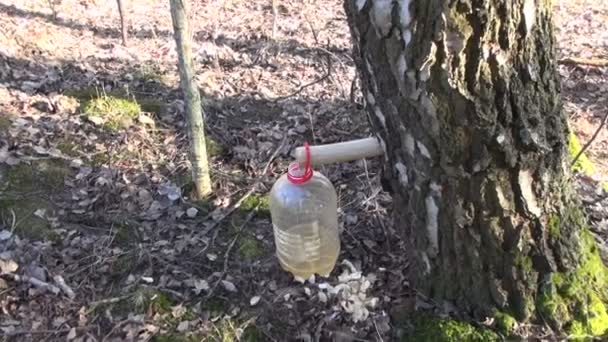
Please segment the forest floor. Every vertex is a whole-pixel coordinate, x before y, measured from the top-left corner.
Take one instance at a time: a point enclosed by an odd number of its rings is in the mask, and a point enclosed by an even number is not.
[[[114,1],[62,0],[51,10],[48,1],[0,0],[0,303],[0,340],[91,341],[155,340],[159,341],[310,340],[362,341],[391,340],[405,328],[391,324],[390,317],[400,307],[411,305],[413,293],[405,276],[409,264],[390,219],[391,198],[380,186],[380,165],[376,159],[321,168],[338,190],[342,238],[341,263],[328,279],[310,279],[303,285],[282,271],[276,259],[266,196],[274,180],[286,170],[292,149],[306,141],[318,145],[371,135],[356,83],[345,15],[339,1],[280,1],[276,32],[273,38],[271,1],[195,1],[190,11],[196,58],[210,144],[214,195],[209,201],[194,201],[188,168],[183,102],[180,96],[168,1],[126,0],[130,39],[127,48],[121,45],[118,10]],[[608,68],[567,63],[560,66],[565,107],[582,145],[589,140],[608,109]],[[608,5],[589,0],[556,5],[560,59],[575,57],[608,58]],[[608,130],[604,128],[586,154],[595,166],[578,179],[598,237],[608,238],[608,221],[599,181],[608,181]],[[344,286],[366,298],[351,305],[340,305],[349,299],[331,289]],[[413,305],[426,306],[424,299],[416,298]]]

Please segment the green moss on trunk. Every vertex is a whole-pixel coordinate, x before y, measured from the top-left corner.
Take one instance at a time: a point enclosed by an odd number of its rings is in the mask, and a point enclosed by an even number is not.
[[[496,311],[494,315],[495,325],[496,329],[503,334],[507,336],[511,335],[511,334],[515,328],[517,323],[516,319],[512,316],[504,312]]]
[[[537,307],[539,314],[559,329],[563,328],[573,337],[590,336],[599,336],[608,333],[608,314],[606,304],[608,300],[608,268],[603,264],[593,236],[587,229],[583,229],[581,233],[580,262],[577,268],[572,272],[552,273],[538,299]]]

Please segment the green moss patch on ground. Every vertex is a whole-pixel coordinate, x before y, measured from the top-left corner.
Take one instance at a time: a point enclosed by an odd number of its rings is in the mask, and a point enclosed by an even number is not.
[[[236,341],[249,342],[256,342],[265,341],[263,334],[258,329],[253,326],[248,326],[244,327],[234,320],[223,320],[214,324],[209,327],[209,331],[191,333],[193,332],[184,333],[170,332],[157,335],[151,340],[157,342],[232,342]]]
[[[8,130],[12,125],[12,121],[10,117],[8,115],[4,114],[0,115],[0,132],[4,132]]]
[[[247,234],[243,234],[239,239],[238,243],[239,243],[238,251],[240,256],[246,260],[250,261],[259,258],[265,254],[265,251],[262,243],[253,237]]]
[[[257,206],[259,215],[263,215],[270,216],[269,205],[269,199],[268,195],[253,194],[246,199],[241,203],[240,209],[247,211],[255,209]]]
[[[138,67],[134,74],[134,78],[146,82],[152,82],[163,83],[165,82],[165,78],[161,69],[157,64],[147,62],[149,63],[144,63],[138,66]]]
[[[139,105],[141,111],[150,113],[159,114],[165,109],[165,103],[157,98],[147,96],[143,96],[135,94],[130,94],[123,91],[116,90],[107,92],[94,87],[87,87],[80,89],[69,89],[64,92],[65,95],[78,99],[82,103],[106,96],[135,102]]]
[[[456,341],[484,342],[499,341],[498,335],[492,331],[486,328],[478,328],[466,322],[459,321],[452,319],[445,319],[423,314],[413,320],[413,329],[410,334],[403,337],[402,341],[413,341],[453,342]]]
[[[35,239],[52,238],[54,234],[51,230],[49,222],[40,215],[36,215],[36,212],[50,214],[55,208],[50,198],[57,193],[63,187],[65,179],[73,172],[64,161],[51,159],[34,161],[28,164],[24,162],[11,167],[3,167],[0,171],[3,179],[0,185],[0,219],[10,226],[14,220],[16,231],[27,237]]]
[[[139,104],[135,101],[111,96],[104,95],[93,99],[87,100],[83,103],[81,109],[84,115],[90,118],[98,118],[103,122],[103,126],[113,131],[117,131],[129,127],[139,115],[141,111]]]
[[[221,144],[212,138],[207,134],[206,135],[205,139],[206,143],[206,147],[207,151],[209,157],[215,157],[220,156],[226,153],[226,148]]]

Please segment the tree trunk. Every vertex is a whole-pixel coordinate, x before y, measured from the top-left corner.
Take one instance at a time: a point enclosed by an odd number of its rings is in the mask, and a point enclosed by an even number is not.
[[[450,302],[465,316],[481,319],[498,313],[511,315],[521,321],[541,320],[576,333],[602,334],[608,327],[606,309],[608,272],[599,259],[594,242],[585,227],[585,221],[569,185],[567,145],[568,125],[561,103],[549,1],[527,0],[436,0],[422,1],[400,0],[346,0],[345,6],[354,43],[354,53],[371,121],[386,150],[384,174],[393,193],[395,222],[399,222],[415,262],[410,276],[417,289],[441,303]],[[567,290],[586,283],[588,288],[572,294]],[[588,267],[597,267],[597,275],[590,271]]]
[[[117,0],[117,3],[120,17],[121,27],[122,39],[122,43],[125,47],[127,45],[128,31],[126,19],[126,15],[123,4],[123,0]]]
[[[193,181],[195,185],[198,197],[203,198],[211,194],[212,190],[206,146],[203,116],[200,95],[195,80],[194,64],[192,56],[189,30],[185,7],[185,0],[170,0],[171,12],[178,55],[178,66],[180,77],[182,91],[184,95],[185,105],[191,148],[191,155],[190,157],[192,165]]]

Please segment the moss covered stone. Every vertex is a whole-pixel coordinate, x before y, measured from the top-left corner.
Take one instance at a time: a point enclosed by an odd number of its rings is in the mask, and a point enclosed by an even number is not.
[[[476,327],[468,323],[451,319],[445,319],[434,317],[424,315],[415,319],[413,332],[411,334],[404,336],[403,341],[422,341],[445,342],[461,341],[480,342],[484,342],[499,341],[498,335],[489,329]]]
[[[105,95],[100,97],[95,98],[85,101],[82,106],[82,111],[85,116],[99,118],[103,123],[104,127],[109,129],[115,131],[129,127],[141,112],[141,109],[138,103],[132,100]]]
[[[606,305],[608,301],[608,268],[603,264],[594,238],[587,229],[582,229],[581,234],[581,246],[580,263],[573,272],[553,273],[548,281],[539,297],[537,307],[540,314],[558,328],[564,328],[572,337],[591,336],[599,336],[608,333],[608,315]]]

